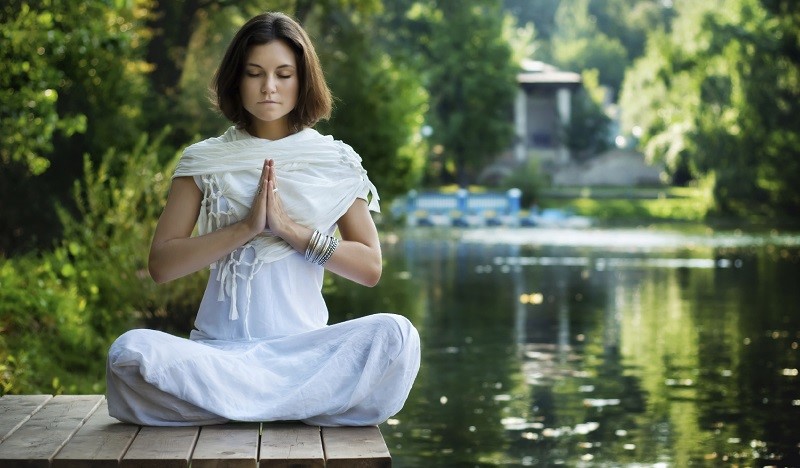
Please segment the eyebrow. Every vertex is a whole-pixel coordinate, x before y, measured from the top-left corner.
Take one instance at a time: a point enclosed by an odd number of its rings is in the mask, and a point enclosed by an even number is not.
[[[294,69],[295,67],[289,64],[285,64],[278,66],[277,69],[284,69],[289,68]],[[253,63],[247,63],[247,65],[245,66],[251,67],[255,67],[259,68],[263,70],[264,68],[261,66],[257,64]]]

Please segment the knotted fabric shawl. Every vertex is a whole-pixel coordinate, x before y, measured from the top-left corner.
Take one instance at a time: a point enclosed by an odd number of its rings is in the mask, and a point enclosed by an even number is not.
[[[234,127],[230,127],[223,135],[193,144],[184,150],[173,176],[200,176],[204,182],[204,192],[198,223],[199,234],[203,235],[243,219],[250,211],[265,159],[273,159],[279,196],[284,209],[290,218],[302,225],[323,231],[331,228],[348,209],[356,198],[368,194],[370,211],[379,211],[379,197],[361,164],[361,157],[347,144],[309,128],[279,140],[258,139]],[[244,245],[237,260],[232,253],[211,265],[212,269],[219,268],[218,275],[224,290],[232,299],[231,320],[239,318],[236,303],[236,277],[246,278],[247,284],[247,297],[249,302],[250,281],[263,264],[279,260],[291,254],[295,250],[280,238],[266,230]],[[240,269],[243,253],[246,248],[253,248],[256,262],[248,264],[250,271],[245,274]],[[228,204],[228,211],[221,212],[219,198],[224,197]]]

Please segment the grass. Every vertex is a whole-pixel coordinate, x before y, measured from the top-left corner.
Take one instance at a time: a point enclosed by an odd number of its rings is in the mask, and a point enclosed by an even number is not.
[[[678,222],[698,222],[707,220],[713,212],[715,207],[710,184],[693,187],[551,187],[542,189],[539,195],[539,207],[564,209],[577,215],[586,216],[602,223],[613,224],[622,223],[657,222],[673,221]],[[454,193],[459,188],[455,185],[448,185],[429,190],[444,193]],[[498,190],[480,186],[470,186],[469,190],[472,194]]]
[[[599,221],[609,222],[628,221],[700,221],[705,220],[714,207],[713,198],[708,188],[696,187],[642,188],[611,188],[573,187],[571,188],[551,189],[542,194],[541,208],[558,208],[568,210],[576,214],[593,218]]]

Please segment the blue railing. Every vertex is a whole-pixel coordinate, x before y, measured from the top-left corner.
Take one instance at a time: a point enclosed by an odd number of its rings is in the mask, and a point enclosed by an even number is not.
[[[518,225],[520,217],[520,204],[521,190],[514,188],[504,192],[471,193],[463,188],[453,193],[419,193],[412,190],[407,194],[404,206],[399,209],[406,218],[407,224],[413,226],[432,226],[436,225],[459,226],[490,225]]]

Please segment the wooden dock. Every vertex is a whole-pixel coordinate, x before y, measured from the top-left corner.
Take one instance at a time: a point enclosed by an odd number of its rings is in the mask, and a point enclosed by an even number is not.
[[[121,423],[108,415],[105,397],[101,395],[54,396],[48,395],[6,395],[0,398],[0,466],[4,468],[21,467],[132,467],[155,468],[190,467],[194,468],[217,467],[391,467],[391,458],[378,426],[321,428],[296,422],[242,423],[193,427],[148,427]]]

